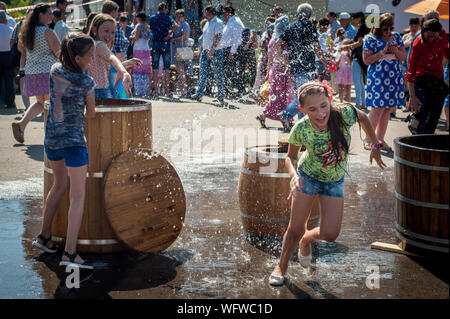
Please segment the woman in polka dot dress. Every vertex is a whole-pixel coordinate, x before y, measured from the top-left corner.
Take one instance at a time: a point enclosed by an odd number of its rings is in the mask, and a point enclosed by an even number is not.
[[[365,64],[368,65],[366,95],[366,106],[371,107],[369,118],[376,132],[378,139],[384,143],[383,150],[392,151],[390,147],[384,140],[392,108],[405,106],[404,81],[401,62],[405,59],[406,54],[403,42],[399,33],[393,31],[394,19],[391,14],[386,13],[380,16],[379,25],[377,28],[373,28],[370,34],[365,37],[363,48],[363,59]],[[370,143],[366,137],[364,144],[364,148],[370,150]]]

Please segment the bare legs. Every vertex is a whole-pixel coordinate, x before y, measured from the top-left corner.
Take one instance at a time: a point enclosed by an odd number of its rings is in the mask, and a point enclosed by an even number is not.
[[[344,198],[325,196],[319,195],[319,199],[321,212],[321,217],[320,226],[309,231],[306,229],[307,223],[313,204],[314,196],[306,194],[301,191],[297,191],[296,197],[293,197],[291,208],[291,218],[285,235],[284,233],[282,250],[279,262],[272,274],[276,276],[281,276],[285,274],[287,270],[289,261],[299,242],[301,246],[302,255],[310,255],[309,244],[318,240],[324,240],[330,242],[334,241],[339,236],[342,219]]]
[[[20,128],[24,133],[26,127],[29,122],[41,114],[44,110],[44,105],[45,101],[49,99],[49,95],[39,95],[41,96],[36,96],[37,102],[32,105],[28,108],[24,115],[24,117],[17,123],[19,124]]]
[[[385,135],[387,130],[388,123],[390,118],[391,108],[372,108],[368,116],[370,120],[372,125],[375,130],[378,140],[384,142]],[[366,137],[365,141],[368,141],[368,138]]]
[[[339,98],[341,103],[345,101],[350,102],[351,102],[351,85],[338,84]]]
[[[41,230],[41,234],[47,239],[51,234],[51,227],[54,216],[59,203],[65,192],[67,187],[67,179],[69,174],[70,180],[70,204],[68,216],[68,224],[67,235],[65,245],[65,250],[70,254],[75,254],[78,236],[84,210],[85,189],[87,165],[79,167],[65,167],[65,160],[59,161],[49,161],[53,172],[54,183],[47,197],[43,212],[43,222]],[[80,256],[75,259],[75,263],[84,263]],[[68,257],[64,256],[61,259],[68,261]]]

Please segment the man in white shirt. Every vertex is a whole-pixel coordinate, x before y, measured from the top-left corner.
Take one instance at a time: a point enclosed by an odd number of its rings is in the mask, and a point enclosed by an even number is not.
[[[54,30],[60,41],[61,42],[66,35],[70,30],[70,29],[65,22],[64,22],[62,13],[60,9],[55,9],[53,12],[53,22],[55,23]]]
[[[236,84],[237,78],[236,79],[237,74],[236,61],[235,56],[238,48],[242,41],[242,30],[245,28],[242,22],[239,18],[235,16],[235,11],[233,7],[225,7],[223,13],[226,23],[223,33],[221,41],[217,47],[224,50],[224,63],[225,83],[226,89],[228,94],[230,94],[232,89]]]
[[[223,68],[224,50],[219,47],[223,32],[224,25],[222,21],[216,17],[215,9],[211,6],[206,6],[204,10],[204,15],[208,21],[203,30],[200,60],[200,64],[198,86],[196,93],[191,98],[201,102],[206,85],[207,79],[212,74],[208,72],[211,65],[213,75],[215,73],[218,91],[217,96],[217,100],[222,104],[224,104],[225,89],[224,80],[224,72]]]
[[[3,80],[5,84],[5,108],[15,108],[15,93],[13,81],[13,70],[14,70],[11,59],[11,50],[10,41],[13,29],[8,25],[7,16],[5,11],[1,9],[0,14],[0,87]]]
[[[9,13],[7,11],[7,7],[5,3],[6,2],[0,1],[0,10],[1,10],[5,11],[7,19],[7,24],[12,28],[14,28],[16,24],[15,19],[9,15]]]

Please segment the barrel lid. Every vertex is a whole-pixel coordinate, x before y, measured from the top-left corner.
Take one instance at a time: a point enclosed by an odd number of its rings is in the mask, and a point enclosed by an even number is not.
[[[149,149],[138,148],[126,151],[117,156],[112,162],[106,171],[104,192],[105,212],[116,235],[125,245],[134,250],[147,253],[152,253],[166,249],[175,241],[181,231],[185,216],[186,208],[186,200],[184,190],[180,179],[176,171],[164,157],[154,153]]]

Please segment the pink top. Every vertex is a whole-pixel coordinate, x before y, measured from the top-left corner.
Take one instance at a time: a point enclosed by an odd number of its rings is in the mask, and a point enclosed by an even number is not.
[[[110,64],[104,60],[101,56],[95,53],[92,61],[88,69],[88,73],[94,80],[96,84],[96,89],[107,88],[109,87]],[[95,41],[96,46],[103,41]]]

